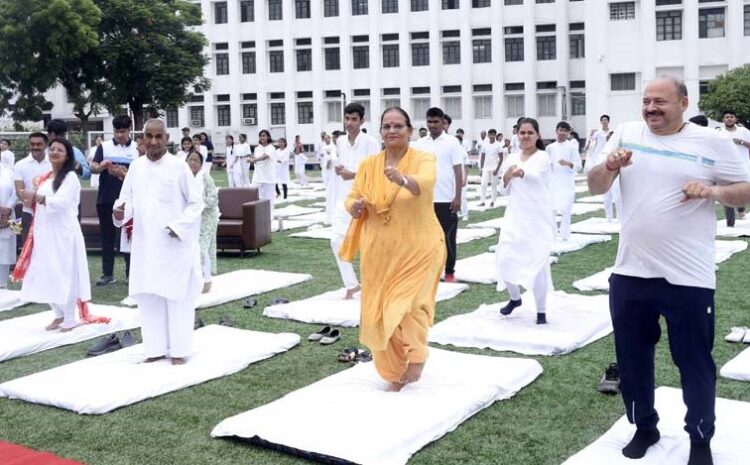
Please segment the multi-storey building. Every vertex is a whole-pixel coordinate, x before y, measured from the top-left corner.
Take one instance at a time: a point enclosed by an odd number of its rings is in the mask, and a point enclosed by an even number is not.
[[[611,114],[613,124],[639,118],[643,83],[663,73],[685,79],[691,100],[688,116],[698,113],[698,101],[709,80],[733,68],[750,62],[750,0],[214,0],[201,0],[210,63],[205,72],[213,81],[210,91],[193,97],[187,106],[165,112],[173,138],[183,126],[212,133],[214,141],[222,143],[224,134],[248,133],[251,143],[261,128],[269,128],[275,136],[300,134],[307,144],[318,140],[318,133],[342,128],[342,106],[356,100],[367,108],[366,127],[376,132],[381,111],[396,104],[408,110],[416,127],[423,124],[426,108],[439,105],[454,118],[453,130],[462,127],[473,138],[491,126],[508,135],[518,117],[527,115],[539,118],[544,138],[552,138],[556,122],[568,119],[582,136],[597,125],[600,114]],[[65,104],[57,105],[52,116],[70,116]]]

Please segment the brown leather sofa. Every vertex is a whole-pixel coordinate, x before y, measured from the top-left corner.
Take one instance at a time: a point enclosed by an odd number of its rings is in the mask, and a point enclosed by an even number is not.
[[[217,231],[217,250],[239,250],[242,256],[246,250],[255,250],[260,253],[260,247],[271,243],[271,213],[269,200],[260,200],[258,190],[255,186],[245,188],[219,188],[219,209],[221,213]]]
[[[98,215],[96,205],[98,192],[97,188],[82,188],[80,195],[80,205],[79,209],[80,215],[80,222],[85,244],[87,249],[101,249],[101,240]],[[119,241],[116,243],[119,245]]]

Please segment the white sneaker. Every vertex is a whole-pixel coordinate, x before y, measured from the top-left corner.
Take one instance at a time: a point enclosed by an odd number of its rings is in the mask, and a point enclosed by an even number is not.
[[[749,330],[746,328],[745,327],[746,331],[742,340],[742,342],[746,344],[750,344],[750,330]]]
[[[137,306],[137,302],[132,297],[128,296],[121,301],[121,305],[129,307],[133,307]]]
[[[745,342],[750,343],[750,335],[748,335],[748,327],[733,327],[730,332],[725,338],[726,341],[736,343],[741,342]]]

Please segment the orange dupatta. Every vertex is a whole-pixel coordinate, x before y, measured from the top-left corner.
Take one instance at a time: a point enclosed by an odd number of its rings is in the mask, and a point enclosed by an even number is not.
[[[30,264],[34,240],[34,221],[36,209],[36,202],[32,206],[33,215],[31,224],[20,255],[10,277],[12,282],[19,282],[24,278]],[[87,302],[78,299],[77,304],[79,311],[79,319],[86,324],[93,323],[109,323],[111,318],[92,316],[89,311]],[[35,187],[37,188],[52,176],[53,172],[51,171],[38,177],[35,183]]]

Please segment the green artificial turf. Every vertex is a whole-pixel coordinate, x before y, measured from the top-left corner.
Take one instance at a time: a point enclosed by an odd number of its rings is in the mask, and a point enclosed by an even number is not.
[[[304,463],[299,459],[239,442],[210,438],[211,429],[225,418],[265,404],[348,367],[336,361],[336,354],[344,347],[357,344],[357,329],[343,329],[343,339],[329,348],[304,340],[320,326],[262,317],[260,312],[277,295],[297,300],[342,287],[328,241],[288,238],[288,232],[273,234],[273,242],[257,256],[242,258],[233,254],[219,254],[219,273],[248,268],[310,273],[314,280],[258,296],[259,306],[246,311],[239,301],[197,311],[206,324],[216,323],[221,315],[229,315],[239,328],[273,332],[295,332],[302,336],[302,342],[290,351],[255,364],[238,373],[97,416],[84,416],[50,407],[0,399],[0,438],[36,449],[45,450],[92,465],[190,465],[281,464]],[[497,402],[460,425],[457,429],[414,455],[410,463],[435,465],[456,464],[557,465],[601,435],[624,413],[620,398],[601,395],[595,390],[605,367],[614,360],[613,339],[611,335],[566,356],[534,357],[545,368],[542,376],[510,400]],[[747,283],[750,253],[742,252],[721,265],[718,272],[715,357],[718,368],[746,347],[722,341],[731,326],[750,324],[747,305],[750,295]],[[552,273],[556,288],[575,293],[572,282],[612,265],[618,244],[616,238],[608,243],[590,245],[583,250],[561,256]],[[0,363],[0,383],[82,359],[93,340]],[[475,310],[479,305],[507,299],[507,293],[497,293],[492,285],[471,284],[470,289],[451,300],[438,303],[436,320]],[[657,384],[679,387],[679,376],[669,354],[665,332],[656,355]],[[92,287],[94,302],[117,304],[126,294],[121,259],[117,259],[117,284],[102,288]],[[750,402],[750,383],[718,379],[718,396]],[[496,236],[457,246],[459,258],[481,253],[497,241]],[[358,399],[342,397],[340,404],[314,406],[321,415],[334,415]],[[44,306],[34,305],[0,314],[1,320],[44,310]],[[450,350],[493,356],[524,357],[518,354],[445,347]],[[343,442],[357,436],[358,425],[341,425],[340,437]],[[100,275],[100,255],[91,253],[89,260],[92,281]],[[300,417],[278,418],[278,422],[310,422],[313,429],[315,419],[300,413]],[[471,213],[471,223],[497,217],[496,212]],[[224,173],[214,173],[219,185],[226,185]],[[565,317],[548,308],[550,320]],[[577,221],[591,215],[574,217]]]

